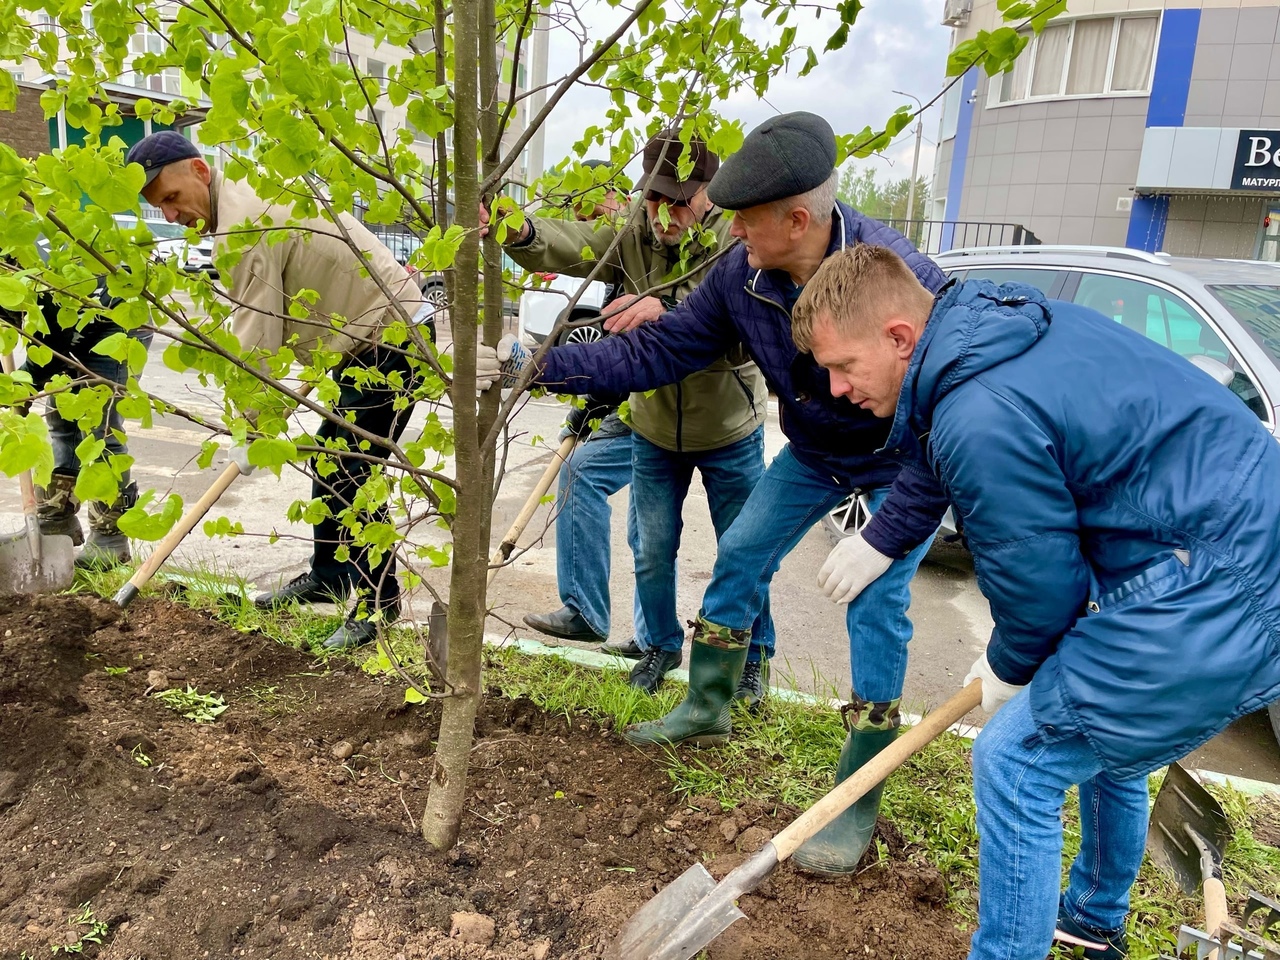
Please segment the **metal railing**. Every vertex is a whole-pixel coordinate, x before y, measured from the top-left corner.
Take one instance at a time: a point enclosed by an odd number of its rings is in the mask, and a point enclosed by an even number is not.
[[[882,221],[907,236],[921,252],[938,253],[955,248],[977,246],[1012,246],[1039,245],[1041,241],[1030,230],[1019,224],[1009,223],[891,219]]]

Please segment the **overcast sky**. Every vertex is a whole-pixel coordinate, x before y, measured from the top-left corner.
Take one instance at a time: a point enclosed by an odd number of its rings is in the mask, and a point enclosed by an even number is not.
[[[720,109],[728,118],[741,120],[747,130],[774,114],[802,110],[819,113],[829,121],[838,134],[855,132],[867,125],[878,127],[898,106],[912,101],[890,92],[895,89],[911,93],[927,102],[942,86],[951,30],[940,25],[942,0],[867,0],[843,50],[822,56],[821,50],[835,23],[833,15],[816,22],[809,16],[792,20],[800,26],[799,41],[811,43],[820,54],[821,64],[805,78],[796,77],[804,56],[795,58],[795,70],[774,78],[765,101],[750,92],[739,93]],[[608,101],[602,91],[577,87],[562,100],[547,126],[545,163],[549,167],[561,159],[588,126],[600,122]],[[894,165],[874,157],[854,163],[873,166],[881,180],[909,176],[914,145],[914,126],[903,132],[885,155]],[[562,76],[578,62],[578,44],[562,29],[551,30],[549,72],[551,79]],[[579,7],[594,39],[606,36],[622,18],[601,3],[586,2]],[[941,104],[926,112],[919,172],[931,178]]]

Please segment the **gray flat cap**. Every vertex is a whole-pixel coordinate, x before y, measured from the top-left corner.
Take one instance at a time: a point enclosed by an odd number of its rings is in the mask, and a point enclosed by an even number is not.
[[[753,129],[746,137],[741,148],[723,162],[708,187],[708,198],[722,209],[739,210],[802,194],[824,183],[835,169],[836,143],[833,130],[825,119],[809,112],[794,112],[771,118]]]

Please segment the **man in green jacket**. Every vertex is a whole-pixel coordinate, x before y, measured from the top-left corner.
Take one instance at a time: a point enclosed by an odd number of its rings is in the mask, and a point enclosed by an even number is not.
[[[675,562],[682,528],[682,507],[696,467],[702,478],[717,539],[732,523],[763,470],[763,427],[767,395],[762,375],[740,347],[707,368],[678,383],[629,398],[632,453],[632,495],[637,521],[636,584],[650,645],[631,672],[631,685],[652,692],[668,672],[682,663],[683,634],[676,608]],[[629,209],[628,220],[639,218],[632,228],[605,220],[576,222],[531,217],[505,244],[505,253],[526,269],[586,277],[600,265],[595,279],[621,286],[625,292],[607,308],[605,330],[616,334],[655,319],[690,292],[705,275],[714,254],[730,242],[730,218],[708,201],[705,189],[720,162],[697,138],[684,148],[675,132],[667,129],[646,144],[640,187],[644,194]],[[752,649],[737,695],[750,707],[757,706],[764,694],[764,667],[774,648],[774,632],[767,599],[752,630]],[[541,619],[557,630],[581,613],[568,607]],[[677,165],[683,150],[689,149],[692,170],[681,178]],[[628,230],[611,254],[608,249],[621,231]],[[482,232],[486,230],[488,210],[481,210]]]

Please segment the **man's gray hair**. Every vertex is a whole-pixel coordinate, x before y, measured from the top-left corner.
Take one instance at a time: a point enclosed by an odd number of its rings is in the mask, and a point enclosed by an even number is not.
[[[833,170],[829,178],[821,184],[805,193],[775,201],[773,206],[775,215],[780,219],[795,209],[804,208],[810,213],[812,221],[818,225],[829,223],[833,214],[839,181],[839,170]]]

